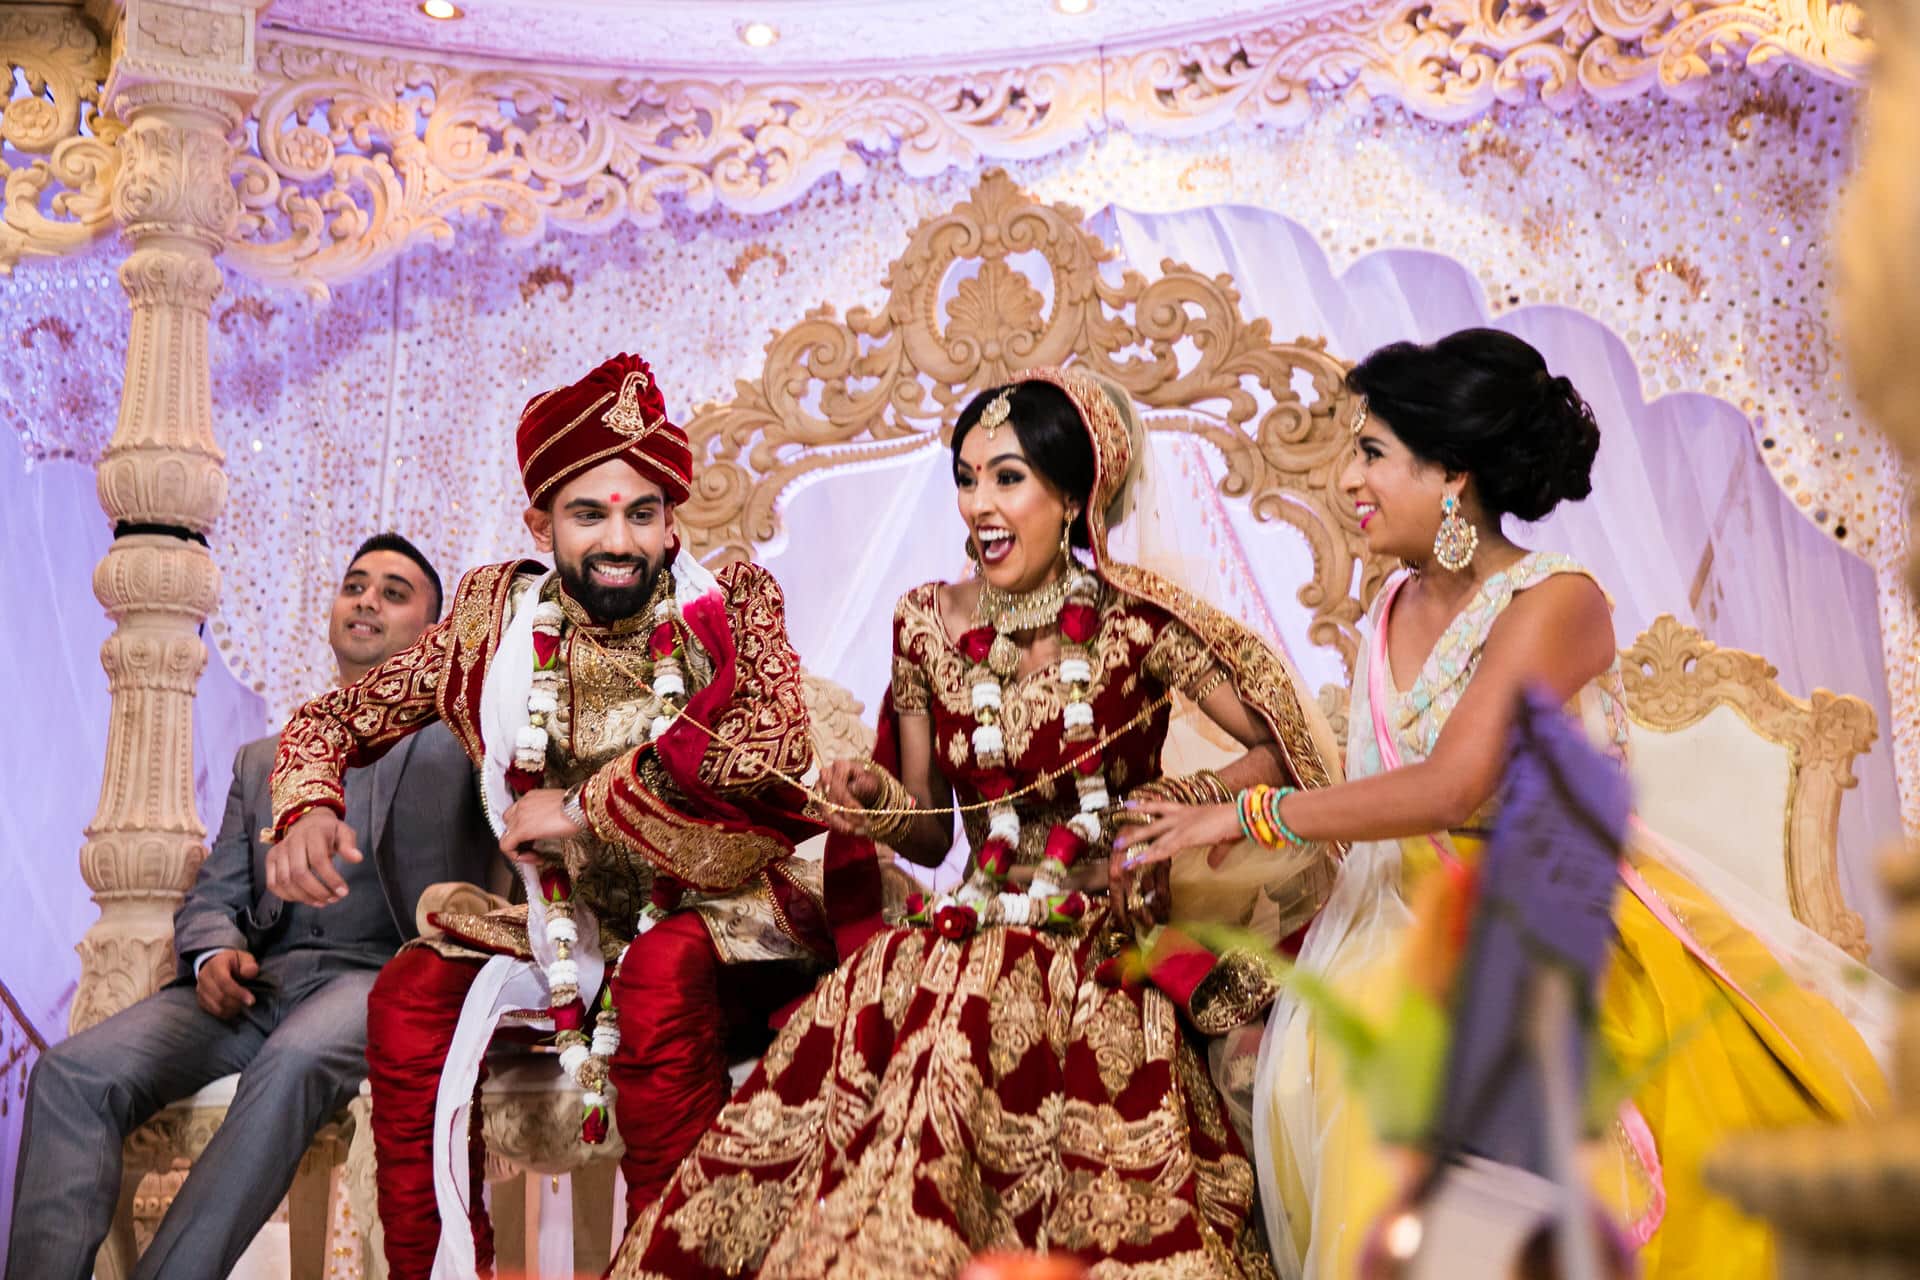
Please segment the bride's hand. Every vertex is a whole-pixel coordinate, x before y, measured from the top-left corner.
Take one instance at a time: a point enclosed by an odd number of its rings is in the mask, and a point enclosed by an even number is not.
[[[1193,806],[1163,801],[1144,801],[1128,806],[1137,823],[1139,814],[1149,819],[1143,824],[1128,826],[1115,840],[1115,853],[1121,855],[1120,866],[1126,870],[1170,860],[1184,849],[1212,847],[1242,839],[1237,809],[1234,804]]]
[[[873,806],[882,795],[882,785],[868,761],[842,759],[829,762],[823,769],[820,780],[822,788],[828,800],[844,809],[827,811],[824,822],[831,830],[845,834],[862,835],[868,832],[867,818],[860,812],[846,812],[845,809],[864,810]]]

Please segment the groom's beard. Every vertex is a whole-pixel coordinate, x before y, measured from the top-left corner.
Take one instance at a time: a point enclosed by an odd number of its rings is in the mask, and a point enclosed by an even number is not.
[[[556,559],[557,572],[569,596],[599,624],[609,625],[637,615],[644,609],[653,594],[660,570],[659,566],[644,556],[616,556],[596,552],[575,565]],[[624,586],[614,586],[599,582],[591,574],[596,565],[616,567],[635,567],[637,571],[632,582]]]

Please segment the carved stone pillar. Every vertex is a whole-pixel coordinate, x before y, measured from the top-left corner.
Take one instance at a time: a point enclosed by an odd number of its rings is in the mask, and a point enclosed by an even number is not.
[[[218,577],[204,537],[224,507],[227,484],[212,428],[207,340],[210,307],[222,287],[216,256],[238,217],[230,140],[255,93],[253,39],[258,0],[126,0],[115,39],[115,59],[104,94],[109,112],[125,124],[111,208],[132,249],[119,274],[132,306],[127,370],[115,433],[99,464],[98,495],[116,530],[115,542],[95,572],[95,593],[117,625],[101,652],[113,703],[100,801],[81,854],[82,873],[102,912],[79,945],[82,971],[69,1025],[79,1031],[142,998],[171,976],[171,916],[204,856],[205,830],[194,808],[191,703],[207,655],[198,631],[216,600]]]

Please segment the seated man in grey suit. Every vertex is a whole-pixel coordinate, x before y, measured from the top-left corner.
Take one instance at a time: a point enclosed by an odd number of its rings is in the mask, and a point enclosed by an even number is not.
[[[415,902],[426,885],[456,879],[485,884],[503,865],[478,801],[471,763],[449,732],[438,723],[407,739],[373,766],[346,775],[347,815],[365,856],[341,864],[351,893],[322,908],[288,904],[267,891],[262,831],[274,821],[268,786],[278,736],[249,743],[238,754],[221,831],[174,920],[178,978],[147,999],[49,1049],[31,1072],[6,1280],[82,1280],[91,1275],[120,1192],[122,1141],[159,1109],[232,1072],[242,1075],[227,1118],[198,1160],[134,1273],[136,1277],[224,1278],[284,1195],[315,1132],[353,1096],[365,1074],[366,998],[382,965],[415,931]],[[356,551],[333,603],[328,634],[343,683],[351,683],[419,637],[441,612],[440,579],[425,558],[404,538],[383,533]]]

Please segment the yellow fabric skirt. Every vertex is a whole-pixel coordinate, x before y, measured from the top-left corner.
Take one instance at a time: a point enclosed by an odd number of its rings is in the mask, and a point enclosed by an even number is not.
[[[1795,984],[1765,947],[1687,879],[1649,857],[1630,851],[1629,857],[1664,913],[1680,923],[1713,964],[1704,961],[1638,897],[1622,888],[1614,912],[1617,936],[1602,983],[1598,1025],[1608,1049],[1632,1080],[1646,1074],[1632,1098],[1657,1154],[1650,1160],[1628,1121],[1618,1121],[1589,1154],[1594,1188],[1625,1224],[1659,1222],[1639,1254],[1646,1280],[1749,1279],[1774,1274],[1771,1233],[1703,1185],[1702,1164],[1718,1143],[1733,1132],[1853,1120],[1886,1102],[1886,1082],[1865,1042],[1830,1003]],[[1307,1250],[1309,1275],[1328,1280],[1350,1280],[1367,1232],[1402,1186],[1404,1155],[1383,1145],[1348,1092],[1336,1049],[1308,1031],[1305,1040],[1318,1147],[1315,1155],[1288,1150],[1285,1124],[1271,1124],[1275,1175],[1295,1249]],[[1404,986],[1403,935],[1395,945],[1350,972],[1331,975],[1344,997],[1373,1018],[1383,1019]],[[1436,862],[1432,844],[1424,839],[1404,844],[1402,897],[1410,900],[1416,881]],[[1455,836],[1454,845],[1464,859],[1478,856],[1479,843]],[[1277,1095],[1255,1105],[1282,1106]]]

